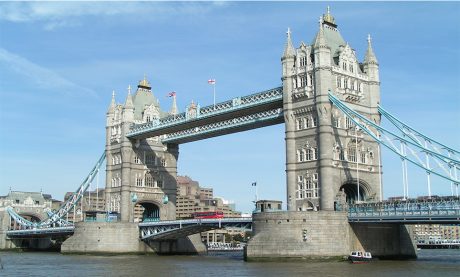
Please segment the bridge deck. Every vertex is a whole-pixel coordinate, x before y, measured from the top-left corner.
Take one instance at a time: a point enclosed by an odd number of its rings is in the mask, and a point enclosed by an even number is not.
[[[272,89],[243,97],[238,97],[228,101],[201,108],[198,106],[195,114],[182,113],[177,115],[173,115],[142,124],[134,125],[131,130],[126,136],[131,139],[141,139],[191,130],[219,123],[223,126],[230,128],[235,127],[230,123],[236,119],[243,119],[248,116],[252,116],[259,114],[259,121],[262,120],[264,113],[278,109],[282,109],[283,105],[283,94],[282,87]],[[275,122],[272,120],[271,124],[282,123],[279,120]],[[209,127],[204,129],[209,131]],[[214,136],[218,135],[215,132]]]

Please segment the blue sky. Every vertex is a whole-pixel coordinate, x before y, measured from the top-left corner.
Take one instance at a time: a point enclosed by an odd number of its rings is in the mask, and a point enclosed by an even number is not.
[[[203,105],[212,104],[212,88],[205,82],[211,77],[216,79],[217,102],[279,86],[281,73],[280,57],[284,46],[287,26],[291,28],[295,47],[302,41],[310,44],[318,28],[318,19],[329,4],[343,37],[355,49],[360,61],[364,57],[367,33],[372,34],[374,50],[380,63],[382,106],[422,132],[455,148],[460,149],[460,25],[460,2],[292,2],[69,2],[0,2],[0,138],[0,195],[7,194],[9,189],[50,193],[57,199],[62,199],[65,192],[75,190],[104,149],[105,115],[114,89],[117,102],[125,102],[128,84],[134,86],[146,74],[163,108],[168,111],[172,102],[165,94],[175,90],[180,111],[193,99]],[[216,195],[235,201],[238,210],[251,211],[254,197],[252,182],[257,181],[260,198],[285,200],[285,182],[284,125],[276,126],[181,145],[178,170],[180,175],[189,175],[203,186],[213,187]],[[403,195],[400,159],[384,151],[384,196]],[[426,195],[426,175],[419,170],[410,170],[410,196]],[[450,184],[436,179],[433,194],[450,195]]]

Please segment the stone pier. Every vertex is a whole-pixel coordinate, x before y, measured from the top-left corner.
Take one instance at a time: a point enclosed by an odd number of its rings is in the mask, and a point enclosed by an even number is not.
[[[415,246],[407,227],[403,225],[393,224],[349,224],[346,212],[319,211],[317,212],[278,212],[258,213],[253,215],[253,224],[254,236],[249,242],[245,251],[245,259],[249,261],[254,260],[265,260],[285,258],[290,259],[343,259],[353,250],[359,250],[370,251],[375,257],[384,258],[416,258]]]
[[[198,254],[207,250],[197,235],[190,236],[182,239],[163,242],[152,242],[148,244],[139,239],[139,229],[137,223],[111,222],[81,222],[75,224],[75,232],[73,236],[68,239],[61,245],[61,253],[88,254],[88,253],[99,254],[143,254],[147,253],[168,254]]]

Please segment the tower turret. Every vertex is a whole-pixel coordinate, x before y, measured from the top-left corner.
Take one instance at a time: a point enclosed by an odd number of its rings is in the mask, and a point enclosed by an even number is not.
[[[295,50],[292,43],[291,38],[291,33],[290,28],[288,28],[287,33],[287,38],[282,58],[281,59],[283,67],[283,79],[288,76],[292,74],[292,70],[294,66],[295,56]]]
[[[379,82],[379,67],[378,62],[373,50],[372,46],[371,37],[369,33],[367,40],[368,44],[368,45],[364,60],[363,67],[365,73],[369,76],[369,80],[372,81]]]
[[[175,115],[179,114],[178,113],[178,110],[176,100],[176,92],[171,92],[170,95],[173,99],[173,101],[171,109],[170,114]]]
[[[108,109],[107,114],[113,114],[115,109],[116,104],[115,97],[115,92],[113,89],[112,93],[112,97],[111,102]]]
[[[313,47],[314,49],[315,63],[315,68],[330,67],[331,65],[331,50],[325,38],[324,30],[323,26],[324,22],[322,15],[319,20],[319,30],[315,39]]]
[[[128,86],[128,93],[123,110],[123,121],[126,122],[134,122],[134,106],[132,97],[131,92],[131,86]]]

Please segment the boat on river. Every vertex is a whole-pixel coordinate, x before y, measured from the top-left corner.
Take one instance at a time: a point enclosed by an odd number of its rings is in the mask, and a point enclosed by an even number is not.
[[[370,252],[356,251],[352,251],[350,255],[348,256],[348,260],[353,263],[366,263],[372,261],[372,256]]]

